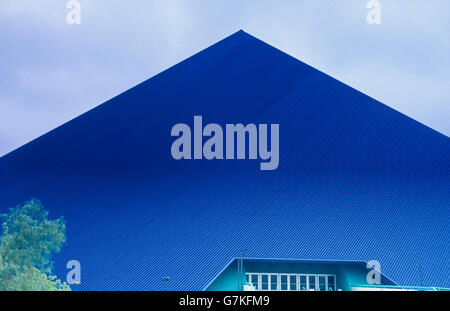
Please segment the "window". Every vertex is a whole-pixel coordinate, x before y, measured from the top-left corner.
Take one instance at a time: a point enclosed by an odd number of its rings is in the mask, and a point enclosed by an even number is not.
[[[261,290],[268,290],[269,288],[269,275],[264,274],[262,275],[261,276]]]
[[[328,276],[328,282],[327,286],[328,286],[327,290],[330,291],[334,291],[336,290],[335,285],[335,277],[333,276]]]
[[[284,291],[288,290],[288,276],[286,275],[281,275],[280,278],[280,282],[281,290]]]
[[[326,283],[326,277],[324,276],[319,276],[319,291],[325,291],[327,290]]]
[[[316,290],[316,276],[314,275],[310,275],[308,278],[308,286],[309,284],[308,290]]]
[[[251,273],[247,273],[246,278],[247,282],[251,283],[255,290],[260,290],[265,291],[269,290],[276,291],[306,291],[310,290],[317,291],[336,291],[336,275],[314,274],[287,274]]]
[[[307,291],[307,277],[305,275],[301,275],[300,278],[300,288],[298,288],[302,291]]]
[[[270,276],[271,282],[271,284],[270,289],[273,290],[278,290],[278,275],[272,275]]]
[[[251,282],[254,288],[257,290],[259,289],[258,282],[258,276],[257,274],[253,274],[252,276],[251,274]]]
[[[295,275],[290,275],[289,278],[289,290],[292,291],[296,291],[297,289],[297,276]]]

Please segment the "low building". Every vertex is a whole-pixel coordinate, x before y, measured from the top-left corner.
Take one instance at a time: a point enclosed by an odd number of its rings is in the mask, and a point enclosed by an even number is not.
[[[408,287],[400,286],[364,261],[320,260],[263,259],[259,258],[233,258],[226,266],[206,287],[205,291],[358,291],[381,290],[442,290],[438,288]]]

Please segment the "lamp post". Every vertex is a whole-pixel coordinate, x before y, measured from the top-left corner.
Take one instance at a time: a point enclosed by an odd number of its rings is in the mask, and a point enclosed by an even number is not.
[[[238,260],[238,291],[243,291],[243,290],[242,274],[244,270],[243,267],[243,260],[245,256],[245,254],[247,250],[245,247],[244,249],[242,249],[240,256]]]
[[[163,279],[163,291],[166,291],[167,283],[169,280],[170,282],[170,277],[164,276],[166,277],[161,278]]]
[[[424,285],[423,278],[422,267],[421,262],[418,262],[419,276],[419,285],[423,287]]]

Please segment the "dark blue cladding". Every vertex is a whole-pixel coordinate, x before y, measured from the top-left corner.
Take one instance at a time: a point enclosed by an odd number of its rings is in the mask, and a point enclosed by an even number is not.
[[[82,269],[82,284],[72,288],[83,290],[161,290],[163,276],[171,276],[168,290],[201,290],[245,246],[248,257],[284,258],[359,259],[380,261],[384,273],[402,285],[450,286],[450,225],[450,139],[241,31],[16,150],[0,159],[0,212],[34,197],[40,199],[54,217],[65,216],[68,228],[68,242],[54,260],[58,277],[65,278],[65,263],[72,259],[80,260]],[[204,123],[280,124],[280,162],[277,171],[260,171],[260,160],[173,161],[170,151],[174,138],[170,134],[172,126],[178,123],[188,123],[192,127],[194,115],[202,115]]]

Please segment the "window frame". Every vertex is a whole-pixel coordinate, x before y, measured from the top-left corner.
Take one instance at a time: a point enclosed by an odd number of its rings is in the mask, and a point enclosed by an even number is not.
[[[307,273],[309,274],[297,273],[271,273],[251,272],[246,273],[246,278],[248,278],[250,284],[255,287],[252,281],[253,276],[257,276],[257,291],[298,291],[302,291],[301,284],[301,277],[306,277],[306,287],[307,291],[310,291],[310,276],[313,276],[315,278],[314,285],[314,291],[320,291],[319,277],[325,277],[325,291],[329,291],[330,285],[334,288],[334,291],[337,291],[337,279],[335,274],[315,274]],[[281,276],[287,276],[287,290],[282,290],[281,288]],[[267,285],[268,289],[262,289],[262,275],[266,275],[268,277],[268,281]],[[291,290],[291,284],[290,280],[291,276],[296,276],[296,290]],[[272,276],[276,276],[276,289],[272,289]],[[330,284],[329,283],[329,277],[333,277],[334,284]]]

